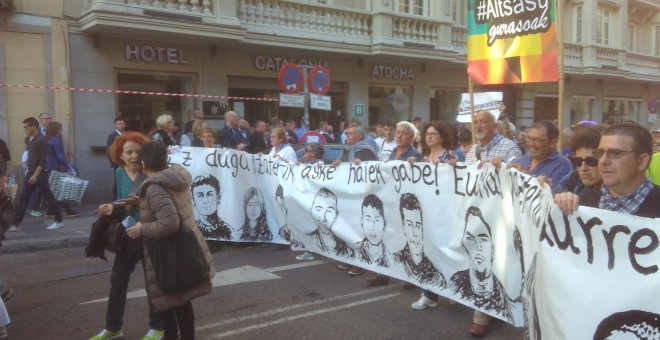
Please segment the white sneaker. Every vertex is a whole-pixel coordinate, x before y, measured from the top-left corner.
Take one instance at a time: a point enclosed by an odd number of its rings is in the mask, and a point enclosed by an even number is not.
[[[314,260],[315,258],[312,253],[306,251],[300,255],[296,256],[296,259],[301,261],[305,261]]]
[[[46,228],[48,230],[56,230],[61,228],[65,225],[64,224],[63,222],[55,222]]]
[[[422,293],[421,297],[418,300],[411,304],[411,308],[417,310],[424,310],[422,309],[437,307],[438,303],[433,301],[428,298]]]
[[[8,230],[10,232],[15,232],[20,231],[20,228],[16,226],[12,225]]]

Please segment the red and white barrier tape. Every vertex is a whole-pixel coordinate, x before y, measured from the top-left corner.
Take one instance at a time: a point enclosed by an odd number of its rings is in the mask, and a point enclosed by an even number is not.
[[[220,96],[216,95],[186,94],[182,93],[153,92],[151,91],[132,91],[122,90],[100,89],[85,88],[63,87],[43,85],[19,84],[14,84],[0,83],[0,87],[28,88],[33,89],[46,89],[53,90],[76,91],[83,92],[102,93],[125,94],[133,94],[146,95],[163,96],[186,97],[201,98],[224,99],[228,100],[251,101],[256,101],[277,102],[279,99],[269,98],[243,97]]]

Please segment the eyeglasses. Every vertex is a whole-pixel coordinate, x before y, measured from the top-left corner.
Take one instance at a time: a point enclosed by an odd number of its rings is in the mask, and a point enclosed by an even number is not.
[[[573,155],[569,156],[569,159],[574,167],[578,168],[582,166],[583,162],[586,163],[587,166],[592,167],[596,167],[598,164],[598,159],[590,156],[591,157],[580,157],[572,156]]]
[[[312,152],[313,152],[313,150],[305,149],[304,151],[305,153]]]
[[[538,143],[547,141],[550,139],[544,138],[540,138],[526,137],[527,144],[528,143]]]
[[[602,149],[598,149],[593,151],[593,157],[597,159],[599,159],[604,155],[606,155],[608,159],[618,159],[622,158],[625,153],[642,153],[642,152],[634,150],[628,150],[612,149],[606,150]]]
[[[425,134],[426,137],[430,137],[435,136],[441,134],[437,132],[428,132],[426,133]]]

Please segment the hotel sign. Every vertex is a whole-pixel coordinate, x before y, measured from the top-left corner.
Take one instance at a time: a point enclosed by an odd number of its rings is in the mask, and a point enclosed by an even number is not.
[[[281,57],[265,56],[256,56],[254,60],[254,65],[256,69],[263,71],[274,71],[279,72],[283,65],[292,63],[298,66],[308,66],[312,67],[317,66],[322,66],[328,69],[328,63],[324,61],[312,60],[300,59],[296,60],[292,58]]]
[[[381,65],[375,65],[372,67],[371,76],[373,78],[400,79],[414,79],[414,70],[410,67],[389,66]]]
[[[152,62],[174,64],[189,64],[189,61],[184,56],[184,50],[175,48],[146,45],[129,44],[125,44],[125,56],[126,60],[131,61]]]

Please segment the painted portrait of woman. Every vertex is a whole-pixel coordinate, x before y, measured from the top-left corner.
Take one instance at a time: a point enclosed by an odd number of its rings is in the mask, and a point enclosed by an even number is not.
[[[244,197],[244,212],[245,218],[241,230],[241,235],[240,240],[245,241],[272,241],[273,235],[269,228],[266,217],[266,210],[263,196],[260,190],[252,186],[246,193]]]

